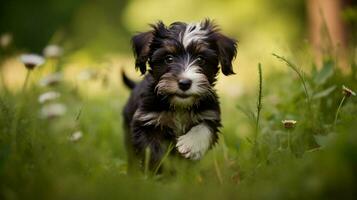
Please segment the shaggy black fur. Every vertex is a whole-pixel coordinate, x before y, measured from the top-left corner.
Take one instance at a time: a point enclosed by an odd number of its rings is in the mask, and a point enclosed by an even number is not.
[[[132,39],[134,54],[136,58],[136,68],[140,69],[141,73],[145,74],[147,70],[146,63],[150,65],[148,72],[140,83],[136,84],[123,74],[124,83],[133,91],[124,110],[124,126],[126,133],[126,143],[129,155],[129,164],[140,164],[145,155],[145,149],[150,149],[150,168],[155,169],[160,160],[167,150],[169,143],[175,145],[179,137],[186,134],[191,128],[199,124],[203,125],[209,129],[211,134],[210,147],[218,141],[218,129],[221,125],[220,118],[220,110],[218,98],[213,88],[219,69],[219,64],[224,75],[233,75],[232,62],[236,54],[236,41],[221,34],[216,26],[209,19],[194,25],[180,22],[176,22],[167,27],[161,22],[151,26],[153,30],[135,35]],[[192,85],[187,85],[189,89],[180,86],[179,82],[192,78]],[[200,153],[186,154],[186,158],[197,159],[202,158]],[[180,152],[175,147],[173,153],[185,155],[186,152]],[[185,72],[190,76],[184,80],[181,75]],[[191,65],[195,68],[192,72],[186,72]]]

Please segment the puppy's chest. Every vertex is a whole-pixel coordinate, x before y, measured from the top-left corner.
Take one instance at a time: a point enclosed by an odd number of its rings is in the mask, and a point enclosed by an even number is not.
[[[187,111],[174,112],[170,111],[164,111],[159,113],[158,113],[155,118],[152,119],[156,127],[162,127],[160,128],[166,127],[170,128],[174,133],[177,137],[186,133],[194,126],[198,124],[202,121],[200,114]]]
[[[212,110],[206,110],[201,112],[185,111],[170,111],[154,112],[150,112],[146,113],[139,110],[135,113],[134,117],[135,119],[143,122],[145,126],[150,126],[154,125],[156,127],[161,127],[159,128],[167,127],[171,129],[177,137],[178,136],[183,135],[187,133],[191,128],[197,125],[206,120],[220,120],[219,112]]]
[[[172,121],[165,124],[165,125],[169,127],[174,131],[175,135],[179,136],[184,134],[188,131],[194,126],[200,123],[199,116],[196,114],[188,112],[174,112],[170,114],[172,116],[170,121]]]

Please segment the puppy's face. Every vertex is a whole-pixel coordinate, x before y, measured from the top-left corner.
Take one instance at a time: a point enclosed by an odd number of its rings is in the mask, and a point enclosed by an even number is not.
[[[234,74],[232,67],[232,61],[236,54],[236,41],[221,34],[216,26],[210,20],[206,20],[200,23],[190,24],[176,22],[167,27],[162,22],[152,25],[153,30],[134,36],[132,40],[133,44],[134,53],[136,57],[136,66],[144,74],[146,71],[146,63],[148,62],[150,67],[149,72],[154,78],[156,83],[155,92],[168,98],[172,106],[179,107],[188,107],[193,105],[200,98],[213,94],[213,89],[219,69],[219,63],[223,74],[227,75]]]

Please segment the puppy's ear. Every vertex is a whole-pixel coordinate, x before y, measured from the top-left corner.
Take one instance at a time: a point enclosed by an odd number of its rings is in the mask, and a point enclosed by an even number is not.
[[[220,33],[217,34],[216,42],[218,49],[219,57],[218,57],[221,67],[221,69],[224,75],[228,76],[229,75],[235,74],[233,70],[232,63],[232,62],[235,57],[237,53],[237,41],[224,35]]]
[[[153,31],[150,31],[146,32],[140,33],[132,37],[132,46],[134,54],[136,60],[135,63],[135,67],[136,69],[140,69],[141,74],[145,74],[146,70],[146,63],[149,57],[150,45],[153,38]]]

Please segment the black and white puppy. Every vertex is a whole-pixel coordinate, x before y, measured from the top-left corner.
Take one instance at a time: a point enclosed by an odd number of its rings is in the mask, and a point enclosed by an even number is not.
[[[198,23],[187,24],[180,22],[176,22],[167,27],[161,22],[151,26],[152,30],[135,35],[132,39],[134,53],[136,60],[136,68],[140,70],[142,74],[146,74],[148,62],[149,69],[143,80],[137,84],[123,74],[124,83],[133,90],[124,111],[124,127],[126,131],[126,144],[129,151],[129,158],[143,159],[146,149],[150,149],[150,166],[155,167],[167,150],[170,143],[175,145],[174,153],[177,153],[188,159],[196,160],[201,159],[210,148],[217,142],[219,129],[221,125],[219,102],[214,87],[219,69],[219,64],[224,75],[233,75],[232,62],[236,55],[237,49],[236,41],[222,34],[214,23],[208,19]],[[129,159],[129,163],[134,160]]]

